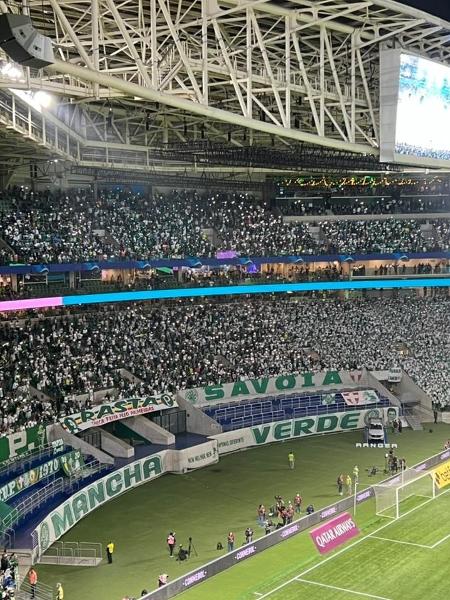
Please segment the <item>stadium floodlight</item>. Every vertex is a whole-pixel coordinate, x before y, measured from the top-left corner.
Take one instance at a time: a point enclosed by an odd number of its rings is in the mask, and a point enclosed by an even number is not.
[[[433,472],[421,473],[412,469],[407,469],[390,481],[383,483],[373,485],[376,503],[376,515],[394,519],[398,519],[403,514],[414,507],[436,497],[436,489]]]
[[[21,69],[12,63],[7,62],[2,65],[1,70],[1,74],[9,79],[16,80],[20,79],[22,77],[23,73]]]
[[[40,90],[34,94],[34,100],[39,106],[43,108],[47,108],[51,105],[53,100],[51,95],[44,91]]]

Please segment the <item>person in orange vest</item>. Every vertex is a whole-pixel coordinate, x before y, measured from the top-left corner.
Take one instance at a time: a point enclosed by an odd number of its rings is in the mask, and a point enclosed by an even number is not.
[[[113,560],[112,561],[112,557],[114,550],[114,543],[111,541],[107,544],[106,549],[107,557],[109,565],[110,564],[112,564]]]
[[[170,532],[167,538],[167,542],[169,550],[169,555],[172,559],[173,555],[173,551],[176,543],[175,533],[174,532]]]
[[[30,584],[31,592],[31,599],[35,598],[36,588],[38,578],[37,573],[34,569],[35,568],[31,567],[28,573],[28,579]]]
[[[233,532],[229,532],[227,538],[228,548],[228,552],[230,552],[234,550],[234,546],[235,536]]]

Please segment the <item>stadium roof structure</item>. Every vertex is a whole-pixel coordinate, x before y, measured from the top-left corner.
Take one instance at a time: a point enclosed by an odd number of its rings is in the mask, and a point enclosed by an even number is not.
[[[92,169],[125,169],[129,172],[179,173],[181,169],[203,173],[213,172],[266,174],[299,171],[360,169],[374,170],[387,168],[378,162],[379,130],[379,54],[382,47],[398,47],[450,65],[450,22],[389,0],[40,0],[0,1],[0,11],[29,14],[37,30],[53,39],[56,62],[42,71],[11,67],[6,56],[0,64],[0,157],[4,175],[23,163],[32,161],[42,170],[50,159],[86,174]],[[47,92],[56,102],[47,108],[35,100]]]

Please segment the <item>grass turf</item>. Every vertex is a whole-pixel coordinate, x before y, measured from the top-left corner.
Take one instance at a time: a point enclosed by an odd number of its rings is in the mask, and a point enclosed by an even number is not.
[[[370,598],[388,600],[442,599],[448,596],[448,584],[445,575],[448,571],[448,554],[450,546],[448,514],[450,509],[450,496],[446,493],[433,501],[417,506],[397,521],[382,524],[372,534],[368,533],[309,569],[301,570],[292,578],[273,590],[254,597],[263,600],[267,598],[274,600],[292,600],[307,595],[309,600]],[[411,534],[415,537],[416,542],[410,542]]]
[[[355,449],[355,442],[361,441],[361,431],[337,435],[316,436],[258,448],[223,457],[218,464],[186,475],[168,475],[131,491],[100,508],[84,519],[62,539],[68,541],[115,542],[116,548],[113,565],[108,565],[105,560],[98,568],[52,566],[38,565],[39,579],[50,586],[59,581],[63,583],[67,598],[85,598],[94,597],[98,600],[120,600],[124,595],[139,596],[142,589],[154,590],[159,573],[166,572],[173,579],[219,556],[215,548],[218,540],[226,547],[226,535],[229,530],[236,532],[236,545],[243,543],[245,527],[252,524],[257,538],[263,533],[256,525],[256,509],[259,503],[272,504],[275,493],[291,500],[298,491],[303,495],[305,505],[312,502],[317,509],[338,500],[335,482],[339,473],[351,473],[355,464],[359,465],[361,486],[377,480],[369,477],[365,469],[375,465],[383,468],[385,450],[371,449]],[[218,600],[256,599],[255,592],[265,593],[318,560],[307,535],[299,535],[185,593],[182,597],[191,600],[205,600],[213,597]],[[398,443],[398,455],[406,457],[408,466],[439,451],[450,434],[450,426],[440,424],[433,427],[433,433],[406,431],[390,440]],[[186,545],[188,537],[192,536],[198,554],[182,564],[169,558],[165,541],[169,530],[176,530],[177,542]],[[373,503],[364,503],[357,514],[358,525],[365,532],[371,527],[379,526]],[[296,456],[296,469],[288,470],[287,455],[292,448]],[[307,595],[311,597],[313,585],[309,584]],[[330,593],[326,587],[316,592]],[[376,479],[385,478],[382,472]]]

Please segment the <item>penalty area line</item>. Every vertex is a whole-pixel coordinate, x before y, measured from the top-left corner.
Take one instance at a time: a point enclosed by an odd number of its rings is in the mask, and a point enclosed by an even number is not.
[[[297,576],[296,581],[303,583],[314,585],[326,588],[344,592],[365,597],[367,598],[371,598],[375,600],[391,600],[385,597],[384,597],[363,592],[356,591],[350,589],[322,583],[309,580],[303,579]]]
[[[370,535],[369,538],[376,539],[389,542],[406,545],[418,547],[426,549],[432,549],[434,546],[427,545],[416,543],[388,538],[383,537],[375,535]]]
[[[366,541],[389,526],[428,504],[436,498],[429,498],[427,501],[419,505],[400,515],[399,518],[384,524],[372,532],[357,539],[353,542],[339,550],[331,554],[327,557],[309,568],[274,588],[270,591],[258,597],[261,600],[267,598],[285,587],[294,581],[299,579],[327,563],[331,560],[333,560],[365,541]],[[448,493],[450,490],[450,488],[437,497],[439,498]]]
[[[450,534],[449,534],[444,537],[431,546],[432,549],[436,548],[438,546],[443,543],[450,538]]]

